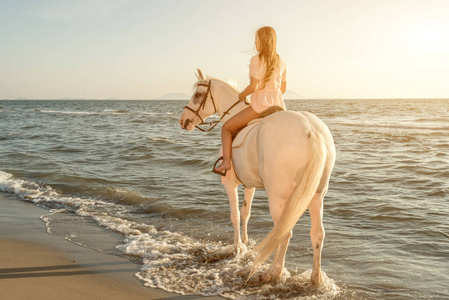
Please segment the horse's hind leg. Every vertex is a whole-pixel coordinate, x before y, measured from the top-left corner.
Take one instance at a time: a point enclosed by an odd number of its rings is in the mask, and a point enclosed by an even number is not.
[[[244,191],[244,201],[241,209],[242,229],[242,242],[247,245],[248,243],[247,227],[250,216],[251,208],[251,206],[255,191],[255,188],[245,188]]]
[[[323,200],[326,193],[327,187],[320,193],[316,193],[309,206],[309,210],[311,221],[311,229],[310,233],[313,250],[313,265],[311,277],[311,284],[314,286],[318,286],[321,282],[321,254],[325,233],[322,221],[323,215]]]
[[[285,257],[288,246],[292,233],[290,232],[283,241],[279,244],[274,253],[273,260],[269,270],[262,278],[262,281],[277,281],[280,279],[282,271],[285,261]],[[275,226],[279,222],[281,218],[287,202],[286,198],[277,196],[277,193],[267,189],[266,191],[269,201],[270,214],[272,218],[273,222]]]
[[[292,232],[290,232],[290,233],[285,239],[277,248],[275,252],[273,257],[273,261],[269,270],[264,276],[261,281],[278,281],[281,277],[282,271],[284,267],[285,263],[285,259],[286,253],[289,243],[290,240],[292,236]]]

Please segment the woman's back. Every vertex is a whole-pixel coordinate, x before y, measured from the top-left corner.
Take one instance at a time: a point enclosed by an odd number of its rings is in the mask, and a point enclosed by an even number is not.
[[[264,80],[266,73],[266,65],[264,61],[260,59],[259,54],[252,57],[250,64],[250,76],[258,80],[258,88],[251,96],[251,105],[255,111],[259,113],[271,106],[275,105],[285,108],[285,106],[281,90],[281,84],[286,81],[286,62],[279,56],[279,64],[272,77],[264,86]]]
[[[264,78],[266,73],[266,65],[264,61],[260,59],[259,55],[256,55],[251,58],[250,67],[250,76],[254,77],[254,78],[258,79],[259,83],[259,88],[257,89],[262,89],[263,85]],[[280,88],[282,82],[286,81],[286,64],[284,60],[279,56],[279,65],[273,76],[270,81],[266,84],[265,88],[271,88],[269,89]]]

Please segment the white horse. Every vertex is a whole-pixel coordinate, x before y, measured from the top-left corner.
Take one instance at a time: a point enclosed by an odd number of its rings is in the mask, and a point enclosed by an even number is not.
[[[321,253],[325,234],[322,221],[323,213],[323,199],[328,189],[328,182],[335,160],[335,148],[332,136],[327,126],[313,114],[306,112],[282,111],[267,116],[249,130],[244,130],[238,135],[245,135],[244,140],[237,145],[233,144],[232,161],[233,169],[228,171],[229,180],[225,181],[224,186],[230,201],[231,220],[234,228],[234,244],[238,252],[242,243],[248,243],[247,225],[250,214],[250,208],[255,188],[264,188],[269,200],[269,207],[274,226],[270,233],[256,248],[257,254],[251,270],[250,278],[262,263],[274,253],[273,261],[269,270],[261,279],[265,281],[279,280],[284,266],[286,252],[293,228],[305,210],[309,208],[311,223],[310,235],[313,249],[313,265],[310,283],[315,286],[321,284]],[[238,91],[223,81],[205,77],[199,69],[194,92],[179,121],[183,129],[192,130],[199,124],[207,124],[203,120],[217,112],[223,123],[248,105],[243,102],[238,102]],[[238,190],[239,184],[244,184],[245,190],[244,201],[241,209],[242,223],[242,240],[240,236],[240,220]]]

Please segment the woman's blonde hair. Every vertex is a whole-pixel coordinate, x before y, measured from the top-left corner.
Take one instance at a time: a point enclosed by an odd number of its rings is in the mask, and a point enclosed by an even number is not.
[[[259,58],[261,62],[265,62],[266,68],[266,72],[265,76],[263,80],[263,85],[262,87],[263,89],[266,85],[272,78],[275,72],[279,65],[279,56],[276,51],[276,44],[277,38],[275,30],[271,26],[267,26],[257,29],[256,35],[258,36],[260,45]]]

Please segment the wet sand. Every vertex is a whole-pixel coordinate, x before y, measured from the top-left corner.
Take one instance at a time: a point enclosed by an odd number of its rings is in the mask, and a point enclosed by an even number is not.
[[[221,299],[217,297],[184,296],[146,287],[133,275],[139,271],[139,266],[122,257],[101,253],[75,244],[58,237],[49,235],[46,231],[45,224],[39,217],[49,212],[30,203],[18,200],[15,196],[2,193],[0,199],[0,289],[5,299],[148,299]]]

